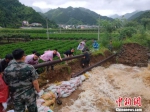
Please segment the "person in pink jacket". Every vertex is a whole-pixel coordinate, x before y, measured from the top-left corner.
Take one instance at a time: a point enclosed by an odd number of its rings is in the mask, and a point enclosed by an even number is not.
[[[27,55],[25,59],[25,63],[32,65],[38,64],[39,59],[40,55],[39,53],[35,52],[34,54],[28,55]]]
[[[56,56],[60,58],[61,61],[62,59],[60,54],[57,50],[56,48],[55,50],[50,51],[52,50],[45,51],[43,55],[41,55],[40,59],[44,61],[53,61],[53,58]],[[54,68],[54,66],[51,66],[52,71]]]

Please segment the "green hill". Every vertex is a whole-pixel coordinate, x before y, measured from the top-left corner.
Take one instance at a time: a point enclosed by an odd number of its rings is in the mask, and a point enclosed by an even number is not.
[[[117,19],[115,18],[121,19],[123,17],[127,19],[128,19],[132,16],[139,12],[140,11],[133,11],[135,12],[127,13],[125,14],[120,16],[116,14],[111,16],[110,17],[114,19]]]
[[[145,30],[148,30],[146,29],[150,30],[150,10],[145,12],[135,19],[133,20],[136,21],[137,21],[137,22],[142,24]]]
[[[146,18],[150,19],[150,10],[148,11],[147,11],[142,14],[138,17],[133,20],[136,20],[138,22],[142,22],[140,21],[144,18]]]
[[[77,8],[70,7],[66,8],[62,8],[52,9],[45,13],[45,14],[49,19],[53,20],[58,24],[75,24],[77,25],[82,24],[93,25],[97,24],[97,19],[99,18],[99,14],[95,13],[95,12],[88,10],[90,9],[81,8]],[[101,16],[100,14],[100,19],[103,19],[112,20],[114,19],[105,16]]]
[[[138,12],[130,17],[130,18],[127,19],[129,20],[133,20],[137,18],[141,15],[147,11],[141,11],[139,12]]]
[[[24,20],[29,22],[30,23],[41,23],[45,28],[46,24],[46,20],[38,13],[30,7],[28,7],[22,4],[17,0],[0,0],[0,26],[3,27],[13,28],[17,28],[21,26],[22,26],[22,21],[24,21]],[[49,21],[49,26],[51,27],[55,27],[57,26],[55,22],[51,21]]]

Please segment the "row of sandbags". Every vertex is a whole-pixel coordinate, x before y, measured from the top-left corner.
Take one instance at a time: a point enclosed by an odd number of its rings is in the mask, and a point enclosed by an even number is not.
[[[58,83],[52,84],[46,89],[45,89],[43,94],[38,100],[37,98],[37,102],[38,112],[54,112],[52,111],[53,109],[55,104],[56,98],[61,97],[69,97],[67,96],[71,95],[72,92],[76,90],[78,86],[82,84],[83,81],[90,77],[91,74],[88,72],[86,72],[86,73],[80,76],[74,78],[70,78],[72,79],[68,81],[63,81]]]
[[[87,72],[86,73],[80,76],[74,78],[70,78],[72,79],[68,81],[63,81],[58,84],[53,84],[49,86],[46,90],[47,91],[52,91],[56,96],[57,97],[66,97],[70,96],[71,93],[76,90],[78,86],[82,84],[82,83],[85,79],[89,78],[90,74],[91,73]]]

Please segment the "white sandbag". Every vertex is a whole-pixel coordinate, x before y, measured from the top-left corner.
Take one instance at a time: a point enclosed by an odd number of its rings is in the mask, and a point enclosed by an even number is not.
[[[51,86],[46,89],[47,90],[49,91],[53,89],[53,86]]]
[[[38,109],[42,104],[43,103],[46,101],[43,99],[37,99],[36,101]]]
[[[62,86],[63,85],[68,86],[66,85],[70,85],[70,82],[68,81],[63,81],[61,85]]]
[[[61,95],[65,93],[66,92],[62,91],[60,93]]]
[[[67,86],[61,85],[60,88],[65,89],[66,87]]]
[[[69,92],[68,88],[67,90],[66,88],[64,91],[65,94],[68,94]]]
[[[80,77],[79,85],[83,84],[82,83],[82,79]]]
[[[74,78],[77,80],[81,79],[80,78],[80,76]]]
[[[57,86],[53,84],[54,85],[50,85],[47,89],[48,90],[56,89],[60,87],[58,86]]]
[[[60,87],[57,91],[57,94],[60,98],[62,95],[63,93],[64,95],[64,90],[61,88]]]
[[[70,84],[71,88],[74,88],[76,86],[73,84],[74,83]]]
[[[62,97],[64,98],[70,96],[70,94],[63,94]]]
[[[46,106],[41,106],[38,108],[38,112],[42,111],[45,107]]]
[[[76,86],[78,81],[78,79],[73,79],[75,80],[71,80],[70,82],[72,85],[73,83],[75,87]]]
[[[87,74],[90,78],[91,76],[92,75],[88,72],[84,73]]]
[[[86,77],[83,75],[81,75],[81,80],[84,81],[85,81]]]
[[[73,88],[69,85],[65,87],[68,89],[72,89]]]
[[[55,93],[57,92],[57,89],[51,89],[52,92]]]

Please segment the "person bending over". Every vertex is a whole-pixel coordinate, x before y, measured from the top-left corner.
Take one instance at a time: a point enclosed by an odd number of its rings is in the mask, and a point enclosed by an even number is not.
[[[73,56],[74,51],[73,47],[71,50],[66,50],[68,51],[64,52],[64,56],[65,58]],[[66,61],[66,64],[68,64],[68,61]]]
[[[36,53],[29,55],[28,54],[25,58],[25,63],[33,65],[38,64],[39,59],[40,55],[40,54],[36,52]]]
[[[40,59],[44,61],[53,61],[53,59],[55,56],[59,57],[62,62],[62,59],[59,52],[58,53],[57,49],[56,49],[54,50],[50,51],[52,50],[47,51],[42,55],[41,55]],[[53,64],[51,67],[51,70],[55,69],[54,68]]]

